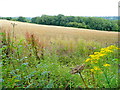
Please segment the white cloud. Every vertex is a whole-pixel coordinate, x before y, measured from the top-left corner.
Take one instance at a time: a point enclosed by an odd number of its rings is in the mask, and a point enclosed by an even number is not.
[[[120,0],[1,0],[0,3],[0,16],[24,16],[28,17],[33,16],[31,17],[38,16],[39,16],[43,14],[53,15],[62,14],[66,15],[83,16],[117,16],[118,14],[118,1]]]

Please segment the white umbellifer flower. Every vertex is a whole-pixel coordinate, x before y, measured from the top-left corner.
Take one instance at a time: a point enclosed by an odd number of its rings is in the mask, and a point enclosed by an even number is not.
[[[25,57],[23,58],[27,58],[29,57]]]

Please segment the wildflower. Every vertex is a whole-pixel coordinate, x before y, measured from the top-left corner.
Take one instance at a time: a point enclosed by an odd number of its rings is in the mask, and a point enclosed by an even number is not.
[[[92,58],[95,56],[93,55],[88,55]]]
[[[99,59],[99,55],[88,55],[93,59]]]
[[[107,51],[102,51],[101,49],[100,53],[105,53]]]
[[[99,59],[99,55],[96,56],[92,59],[97,59],[98,60]]]
[[[114,52],[111,50],[105,50],[108,52]]]
[[[103,56],[107,54],[101,54],[98,56]]]
[[[116,46],[112,45],[106,48],[110,49],[118,49]]]
[[[29,57],[25,57],[23,58],[27,58]]]
[[[112,50],[106,49],[104,51],[102,50],[99,52],[102,53],[113,52]]]
[[[104,51],[105,49],[106,48],[101,48],[101,51]]]
[[[99,54],[99,52],[94,52],[94,54]]]
[[[94,72],[94,69],[90,69],[91,72]]]
[[[109,64],[104,64],[103,66],[107,67],[108,66],[112,66]]]
[[[100,68],[96,66],[94,66],[94,70],[100,70]]]
[[[87,62],[88,62],[92,59],[89,58],[84,61]]]

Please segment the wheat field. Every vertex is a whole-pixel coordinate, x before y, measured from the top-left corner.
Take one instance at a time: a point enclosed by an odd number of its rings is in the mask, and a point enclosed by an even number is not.
[[[16,37],[22,37],[24,36],[26,32],[28,32],[32,34],[34,33],[40,40],[44,40],[46,42],[53,40],[57,40],[59,39],[69,41],[69,40],[76,41],[83,39],[84,40],[88,41],[92,41],[99,42],[104,44],[108,43],[109,44],[113,43],[118,42],[118,32],[102,31],[94,30],[78,28],[66,27],[59,26],[45,25],[40,25],[28,23],[19,22],[15,21],[1,20],[0,21],[0,30],[11,30],[9,31],[13,30],[13,27],[11,23],[13,23],[17,24],[14,28],[14,30]]]

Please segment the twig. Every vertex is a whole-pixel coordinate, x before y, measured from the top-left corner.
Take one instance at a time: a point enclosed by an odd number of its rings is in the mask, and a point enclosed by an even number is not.
[[[89,87],[87,86],[85,81],[84,80],[83,76],[82,76],[81,72],[79,72],[80,76],[81,77],[83,82],[87,89]]]

